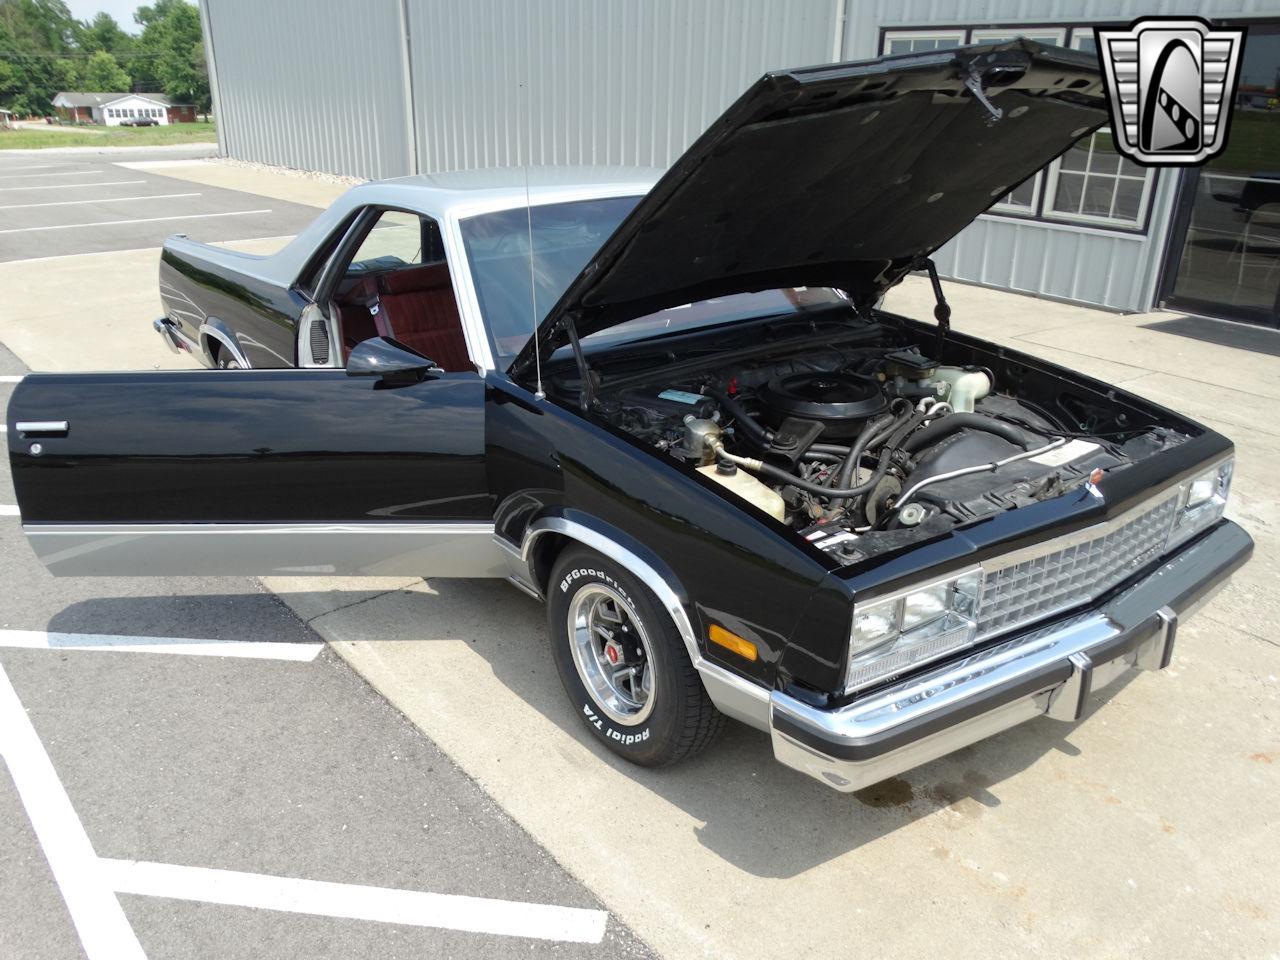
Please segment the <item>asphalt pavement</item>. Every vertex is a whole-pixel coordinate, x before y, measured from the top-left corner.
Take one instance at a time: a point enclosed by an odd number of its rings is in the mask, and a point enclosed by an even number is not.
[[[324,646],[313,630],[254,578],[52,578],[23,541],[10,471],[0,470],[0,754],[0,956],[6,960],[207,958],[430,957],[646,957],[654,955],[427,738]],[[27,369],[0,345],[0,410]]]
[[[252,239],[295,234],[317,215],[314,207],[179,180],[150,172],[158,162],[171,169],[175,163],[204,164],[204,159],[166,156],[157,160],[154,154],[77,154],[61,152],[47,156],[29,152],[15,155],[0,154],[0,262],[85,253],[158,247],[169,234],[184,233],[205,242]]]

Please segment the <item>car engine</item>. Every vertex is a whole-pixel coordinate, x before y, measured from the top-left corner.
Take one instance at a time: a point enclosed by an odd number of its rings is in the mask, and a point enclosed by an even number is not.
[[[731,494],[773,517],[842,562],[849,563],[924,539],[984,516],[1063,495],[1110,470],[1118,469],[1184,440],[1185,436],[1162,426],[1110,424],[1092,433],[1087,412],[1052,411],[1003,389],[991,368],[942,365],[913,347],[831,350],[784,360],[700,372],[676,383],[647,383],[601,394],[598,409],[617,427],[692,467]]]

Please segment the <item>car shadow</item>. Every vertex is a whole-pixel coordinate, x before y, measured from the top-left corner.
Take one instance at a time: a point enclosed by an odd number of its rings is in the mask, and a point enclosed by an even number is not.
[[[516,696],[592,751],[599,760],[703,824],[695,829],[698,842],[734,867],[761,878],[789,878],[876,841],[916,821],[944,812],[974,821],[1001,805],[1001,784],[1051,753],[1079,755],[1069,738],[1080,725],[1037,719],[854,794],[842,794],[775,761],[768,735],[732,721],[708,751],[693,759],[659,771],[637,767],[614,756],[590,736],[565,696],[550,657],[543,606],[501,581],[431,580],[430,591],[398,590],[359,602],[384,604],[373,620],[412,624],[417,637],[397,637],[397,642],[463,641],[490,665],[494,677]],[[161,597],[119,597],[82,601],[52,617],[48,630],[80,631],[87,622],[127,620],[130,608],[149,610]],[[307,594],[306,605],[344,607],[345,593]],[[236,603],[235,596],[183,597],[182,601]],[[1110,698],[1130,680],[1132,674],[1104,690],[1102,698]],[[254,635],[220,636],[215,639],[273,639],[259,630]]]

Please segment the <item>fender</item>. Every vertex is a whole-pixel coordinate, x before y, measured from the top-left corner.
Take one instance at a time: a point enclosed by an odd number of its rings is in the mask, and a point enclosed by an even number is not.
[[[539,538],[548,534],[558,534],[581,544],[620,564],[652,591],[677,627],[690,658],[715,706],[723,713],[762,730],[769,730],[769,691],[762,686],[708,661],[703,656],[686,608],[686,593],[673,573],[660,558],[627,534],[590,515],[571,509],[537,517],[526,526],[517,558],[515,549],[501,537],[495,537],[518,567],[512,578],[522,589],[542,597],[534,567],[534,547]]]
[[[216,340],[228,349],[235,360],[245,369],[250,369],[252,366],[245,355],[233,331],[222,321],[213,317],[209,317],[199,327],[200,343],[207,357],[212,364],[213,353],[209,346],[209,340]]]

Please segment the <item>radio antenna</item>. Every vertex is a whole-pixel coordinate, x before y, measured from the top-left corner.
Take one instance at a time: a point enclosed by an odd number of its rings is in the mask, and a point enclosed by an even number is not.
[[[531,200],[527,155],[532,149],[532,130],[529,91],[528,87],[522,83],[525,95],[526,127],[526,136],[525,147],[521,152],[523,161],[522,165],[526,203],[526,217],[531,306],[531,321],[535,359],[535,368],[536,384],[535,397],[540,400],[545,399],[541,370],[539,334],[539,316],[537,306],[536,278],[535,274]]]

